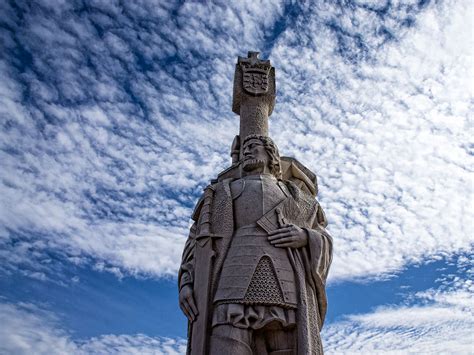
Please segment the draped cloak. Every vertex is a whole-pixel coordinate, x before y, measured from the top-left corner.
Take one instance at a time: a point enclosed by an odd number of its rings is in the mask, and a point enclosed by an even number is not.
[[[289,193],[283,204],[283,214],[287,223],[291,223],[303,228],[308,232],[308,243],[305,247],[296,249],[288,248],[288,255],[295,274],[298,304],[296,312],[297,316],[297,354],[302,355],[311,354],[318,355],[323,353],[320,334],[327,308],[327,301],[325,289],[326,280],[332,258],[332,239],[325,229],[327,224],[324,213],[316,200],[309,194],[303,191],[290,181],[284,181]],[[183,252],[182,261],[178,276],[179,290],[185,285],[191,285],[195,294],[208,293],[207,299],[212,302],[216,289],[223,263],[229,249],[234,231],[233,202],[229,183],[235,179],[226,179],[216,183],[211,186],[214,192],[211,208],[211,223],[213,235],[218,236],[213,241],[213,248],[215,256],[211,273],[209,288],[193,283],[194,279],[196,238],[199,233],[199,220],[203,199],[199,201],[193,214],[194,223],[191,229]],[[200,355],[190,349],[190,339],[195,336],[207,338],[210,334],[210,329],[202,329],[202,334],[191,334],[191,327],[189,323],[188,346],[188,354]]]

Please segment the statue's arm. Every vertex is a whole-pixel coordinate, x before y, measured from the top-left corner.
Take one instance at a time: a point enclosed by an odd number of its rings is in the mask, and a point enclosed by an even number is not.
[[[190,231],[183,250],[182,259],[178,274],[179,302],[181,308],[183,312],[190,321],[194,321],[198,313],[194,297],[193,285],[194,283],[194,274],[195,252],[197,228],[197,221],[199,220],[199,216],[203,203],[203,197],[201,197],[197,204],[192,216],[194,222],[190,229]]]
[[[180,291],[186,284],[192,287],[194,279],[194,254],[196,231],[196,223],[195,221],[190,229],[189,235],[185,244],[182,256],[182,259],[178,275],[178,286]]]
[[[190,230],[190,232],[184,248],[181,264],[178,275],[179,299],[180,307],[187,318],[191,322],[195,320],[198,313],[198,311],[194,297],[193,285],[194,279],[194,255],[195,247],[196,223],[194,223]]]
[[[197,229],[197,225],[199,217],[204,200],[203,196],[201,196],[196,205],[193,212],[192,217],[193,223],[190,229],[188,237],[186,241],[182,255],[181,263],[178,274],[178,285],[180,292],[183,287],[187,285],[192,287],[194,280],[194,255],[196,239]]]
[[[324,213],[318,203],[316,203],[314,213],[312,213],[310,224],[312,228],[303,228],[294,224],[287,224],[283,225],[279,228],[269,232],[269,236],[268,239],[273,246],[283,248],[292,248],[296,249],[308,246],[310,242],[310,238],[319,239],[321,234],[319,231],[325,227],[327,223]]]
[[[322,280],[326,279],[332,260],[333,243],[332,238],[325,228],[327,225],[327,221],[324,212],[318,202],[311,229],[309,228],[304,228],[308,236],[308,242],[307,246],[309,253],[313,271],[317,273]]]
[[[296,249],[308,246],[310,242],[310,238],[314,238],[319,239],[317,230],[320,228],[324,229],[327,225],[327,221],[324,212],[317,201],[314,201],[314,208],[312,213],[308,216],[307,225],[312,226],[309,228],[303,228],[300,226],[293,224],[289,224],[281,225],[280,228],[268,232],[269,236],[268,239],[273,246],[283,248],[291,248]],[[286,188],[293,196],[293,198],[298,199],[298,195],[305,194],[295,184],[290,181],[286,181]]]
[[[287,224],[276,230],[269,232],[268,240],[274,247],[300,249],[304,247],[308,249],[311,262],[322,279],[324,280],[327,275],[332,259],[332,238],[326,230],[327,222],[324,212],[318,203],[316,203],[314,212],[312,214],[310,224],[312,228],[305,228],[292,224]]]

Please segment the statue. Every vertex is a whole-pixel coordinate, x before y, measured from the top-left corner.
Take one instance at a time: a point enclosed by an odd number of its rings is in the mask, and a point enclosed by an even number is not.
[[[240,130],[231,147],[232,164],[207,186],[192,215],[193,222],[184,250],[178,277],[180,307],[188,319],[188,355],[250,354],[323,354],[320,334],[327,307],[325,284],[332,257],[332,240],[325,228],[327,223],[323,210],[316,200],[317,184],[316,176],[294,158],[280,157],[278,148],[268,135],[268,118],[273,110],[275,99],[275,74],[269,60],[260,60],[257,52],[249,52],[247,59],[239,56],[234,80],[233,111],[241,116]]]

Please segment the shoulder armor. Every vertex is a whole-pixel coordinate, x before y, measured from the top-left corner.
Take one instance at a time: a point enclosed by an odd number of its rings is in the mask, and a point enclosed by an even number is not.
[[[197,203],[192,214],[191,218],[196,222],[198,221],[199,215],[204,202],[204,194],[202,194]]]
[[[198,221],[201,210],[204,204],[205,196],[204,192],[200,197],[195,207],[191,217],[193,220],[197,222]],[[204,191],[209,188],[215,191],[215,186],[219,183],[212,181],[210,185],[206,186],[206,187],[204,190]]]

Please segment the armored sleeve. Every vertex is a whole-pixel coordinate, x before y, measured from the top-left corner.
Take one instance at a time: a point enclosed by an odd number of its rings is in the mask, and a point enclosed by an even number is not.
[[[197,223],[199,216],[203,203],[203,196],[201,196],[197,203],[192,215],[192,218],[194,222],[190,229],[188,237],[184,247],[181,263],[178,274],[178,285],[180,291],[183,286],[190,284],[192,285],[194,281],[194,254],[196,238],[197,230]]]
[[[196,226],[194,222],[191,228],[183,251],[181,264],[179,269],[178,278],[178,286],[180,291],[185,285],[191,284],[192,286],[194,279],[194,250],[195,246]]]

